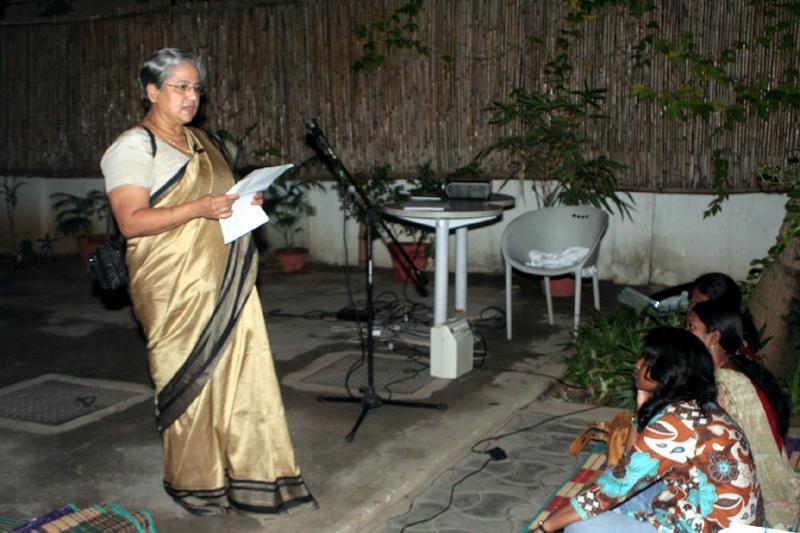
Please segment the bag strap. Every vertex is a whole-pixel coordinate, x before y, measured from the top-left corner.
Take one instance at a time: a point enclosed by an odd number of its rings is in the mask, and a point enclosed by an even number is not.
[[[109,212],[107,215],[107,222],[106,241],[108,242],[114,239],[118,242],[120,246],[124,246],[126,241],[119,231],[118,227],[114,218]],[[139,126],[145,130],[149,137],[152,157],[155,158],[157,150],[156,138],[150,129],[143,125]]]
[[[156,140],[154,135],[150,129],[143,125],[140,126],[146,131],[149,136],[150,140],[152,156],[154,158],[156,154],[157,148]]]

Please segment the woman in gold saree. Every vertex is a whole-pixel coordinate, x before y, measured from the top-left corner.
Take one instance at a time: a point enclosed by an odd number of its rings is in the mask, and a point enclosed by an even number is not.
[[[156,389],[156,419],[163,443],[166,492],[194,514],[217,514],[232,507],[246,512],[276,514],[316,505],[296,466],[260,303],[256,290],[257,252],[249,234],[225,245],[218,220],[230,216],[235,195],[225,194],[235,181],[223,155],[201,130],[185,126],[197,113],[205,77],[204,67],[191,52],[166,48],[153,54],[142,66],[139,79],[148,113],[140,123],[118,136],[100,161],[112,210],[123,235],[127,237],[126,261],[129,269],[129,291],[135,313],[146,335],[150,373]]]

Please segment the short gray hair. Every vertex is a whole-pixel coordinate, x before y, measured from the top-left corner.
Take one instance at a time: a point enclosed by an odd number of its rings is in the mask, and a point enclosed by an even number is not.
[[[185,50],[173,48],[166,48],[153,53],[142,65],[140,70],[138,79],[146,109],[149,109],[150,103],[147,94],[147,85],[153,84],[160,89],[165,81],[171,76],[173,68],[178,65],[188,63],[193,65],[197,69],[201,82],[204,82],[206,78],[206,70],[201,60],[193,53]]]

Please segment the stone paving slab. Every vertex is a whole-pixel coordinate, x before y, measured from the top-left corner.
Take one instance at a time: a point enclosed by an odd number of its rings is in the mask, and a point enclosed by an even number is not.
[[[498,446],[505,451],[507,458],[493,461],[487,454],[470,452],[456,463],[433,480],[428,487],[414,497],[406,511],[388,518],[378,532],[383,533],[407,532],[412,533],[485,532],[515,532],[520,530],[544,504],[547,497],[565,480],[585,454],[573,458],[568,451],[569,444],[587,425],[590,420],[607,418],[616,411],[612,409],[561,403],[535,402],[520,410],[514,417],[487,437],[497,437],[476,445],[477,450],[488,450]],[[452,492],[452,503],[448,506]]]

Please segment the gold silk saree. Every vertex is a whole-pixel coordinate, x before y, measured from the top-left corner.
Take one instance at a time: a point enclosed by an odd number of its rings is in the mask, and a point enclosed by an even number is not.
[[[231,506],[252,513],[280,513],[316,505],[296,466],[259,299],[256,290],[257,252],[249,234],[229,244],[224,244],[218,221],[198,217],[178,227],[156,235],[129,239],[125,258],[129,269],[129,290],[134,310],[146,336],[150,371],[156,390],[156,418],[164,449],[165,489],[177,502],[196,514],[216,514]],[[213,193],[225,193],[235,181],[224,157],[203,131],[185,127],[187,140],[195,153],[167,184],[151,195],[151,207],[170,207]]]

